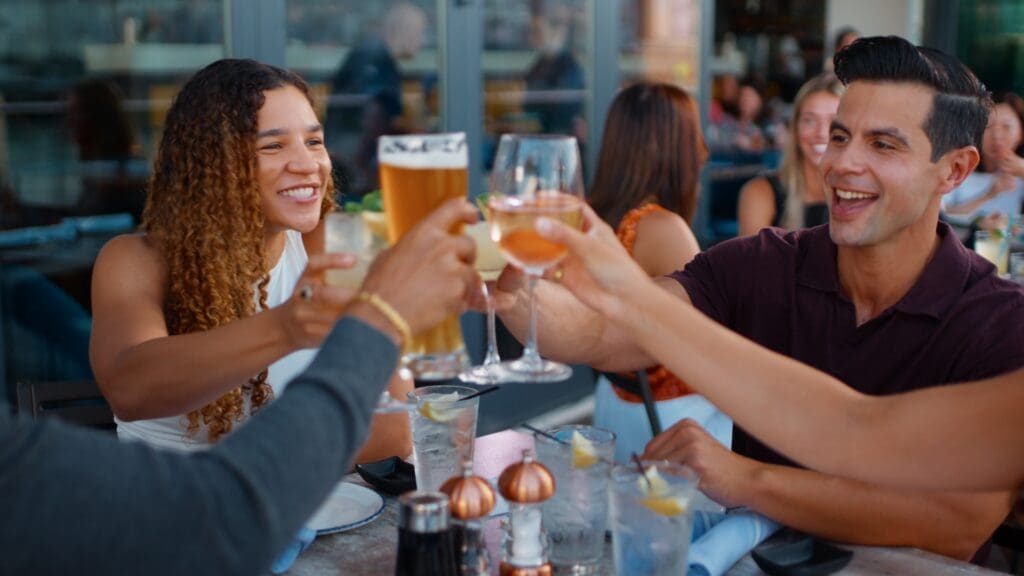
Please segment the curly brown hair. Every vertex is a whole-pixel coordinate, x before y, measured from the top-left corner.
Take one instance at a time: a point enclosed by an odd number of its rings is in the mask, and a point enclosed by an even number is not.
[[[256,134],[258,112],[263,105],[266,91],[291,85],[300,90],[311,101],[307,84],[295,73],[252,60],[223,59],[204,67],[187,82],[171,105],[154,167],[141,227],[163,256],[169,274],[164,310],[170,335],[210,330],[265,309],[269,276],[264,246],[264,218],[257,176]],[[266,368],[243,385],[231,390],[218,399],[187,415],[189,436],[195,436],[203,420],[210,443],[221,439],[244,415],[244,394],[248,393],[253,413],[273,399],[273,392],[267,381]],[[333,186],[327,181],[321,213],[326,213],[333,205]]]

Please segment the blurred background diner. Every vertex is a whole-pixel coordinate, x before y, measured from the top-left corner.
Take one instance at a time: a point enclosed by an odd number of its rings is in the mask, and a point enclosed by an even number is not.
[[[952,53],[971,67],[998,98],[977,173],[945,199],[944,216],[970,245],[983,230],[978,251],[995,260],[1005,274],[1024,275],[1024,253],[1022,126],[1024,109],[1024,2],[1015,0],[398,0],[19,0],[4,0],[0,16],[0,388],[14,407],[19,383],[89,381],[90,281],[94,259],[107,239],[138,227],[152,163],[171,103],[185,81],[203,66],[224,57],[253,58],[297,72],[308,80],[332,162],[337,199],[342,206],[378,189],[377,139],[380,135],[465,131],[470,152],[469,195],[483,194],[501,133],[571,134],[579,140],[588,193],[602,188],[599,158],[609,125],[608,112],[620,90],[637,82],[662,83],[681,89],[693,100],[698,140],[705,135],[708,153],[691,200],[670,208],[702,249],[768,225],[797,229],[827,220],[815,157],[827,140],[827,116],[838,104],[839,88],[828,72],[833,54],[858,36],[893,34]],[[573,380],[561,386],[507,388],[480,400],[481,435],[530,419],[543,425],[592,421],[596,373],[576,365]],[[479,364],[485,350],[483,320],[469,312],[461,318],[471,358]],[[503,357],[518,357],[520,344],[499,326],[499,348]],[[623,211],[602,213],[614,225],[622,219]],[[640,208],[648,199],[639,196],[628,209]]]

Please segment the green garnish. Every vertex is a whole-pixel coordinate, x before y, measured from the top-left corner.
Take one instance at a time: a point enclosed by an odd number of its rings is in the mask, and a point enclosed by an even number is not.
[[[357,202],[352,201],[348,201],[344,203],[343,210],[346,213],[351,214],[355,214],[360,213],[363,209],[361,204]]]
[[[372,212],[383,212],[381,191],[378,189],[365,194],[362,198],[361,204],[362,210]]]
[[[489,216],[489,206],[488,202],[489,196],[486,192],[478,195],[475,199],[475,203],[484,219],[487,220]]]

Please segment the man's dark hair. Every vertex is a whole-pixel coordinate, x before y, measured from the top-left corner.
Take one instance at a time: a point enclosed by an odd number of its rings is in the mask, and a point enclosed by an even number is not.
[[[935,162],[950,150],[972,145],[981,150],[982,140],[992,103],[990,94],[974,74],[956,58],[934,49],[916,46],[902,38],[894,36],[861,38],[834,56],[834,69],[840,80],[847,85],[855,81],[917,83],[936,90],[931,110],[922,127],[932,146],[931,161]]]

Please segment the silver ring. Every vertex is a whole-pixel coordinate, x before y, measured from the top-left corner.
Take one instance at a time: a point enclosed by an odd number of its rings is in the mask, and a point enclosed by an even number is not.
[[[314,290],[312,285],[308,284],[303,284],[299,289],[298,294],[301,299],[307,301],[307,302],[312,300]]]

